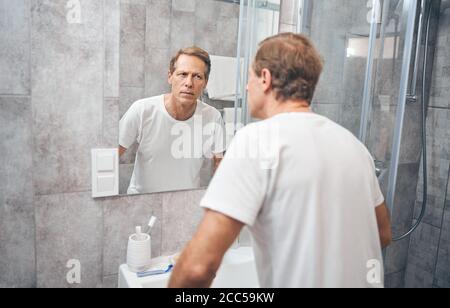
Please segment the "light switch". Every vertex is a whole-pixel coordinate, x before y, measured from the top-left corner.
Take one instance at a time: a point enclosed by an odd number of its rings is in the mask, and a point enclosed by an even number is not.
[[[97,171],[100,172],[114,172],[114,155],[110,153],[99,153],[97,157]]]
[[[106,193],[114,190],[115,181],[114,183],[115,178],[114,175],[107,175],[103,176],[98,176],[97,179],[97,189],[99,193]]]
[[[119,194],[119,175],[118,168],[119,170],[118,162],[119,160],[117,147],[112,149],[93,149],[91,154],[92,170],[92,198],[115,196]]]

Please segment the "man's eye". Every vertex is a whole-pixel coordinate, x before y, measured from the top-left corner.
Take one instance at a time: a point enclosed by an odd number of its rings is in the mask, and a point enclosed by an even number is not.
[[[195,78],[198,80],[202,80],[203,79],[200,75],[196,75]]]

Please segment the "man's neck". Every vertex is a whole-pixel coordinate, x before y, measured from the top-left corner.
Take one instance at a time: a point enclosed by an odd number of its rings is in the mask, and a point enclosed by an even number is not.
[[[277,115],[285,113],[312,113],[311,107],[306,101],[298,100],[289,100],[282,102],[277,101],[273,100],[267,105],[265,114],[266,112],[267,119]]]
[[[197,102],[193,103],[195,104],[184,105],[176,101],[175,97],[171,94],[166,94],[164,97],[164,102],[166,109],[168,112],[170,116],[179,121],[185,121],[191,118],[195,113],[197,106]]]

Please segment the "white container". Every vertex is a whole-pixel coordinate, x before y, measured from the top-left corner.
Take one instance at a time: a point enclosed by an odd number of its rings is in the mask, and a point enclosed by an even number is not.
[[[150,235],[138,232],[129,237],[127,252],[127,264],[130,271],[135,273],[142,272],[149,270],[151,266],[151,239]]]

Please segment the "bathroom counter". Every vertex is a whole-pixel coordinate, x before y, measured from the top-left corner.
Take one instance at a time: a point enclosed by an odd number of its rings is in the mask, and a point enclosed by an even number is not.
[[[222,264],[212,285],[213,288],[258,288],[259,286],[253,251],[251,247],[241,247],[241,248],[229,250],[224,257]],[[119,267],[119,288],[166,288],[170,279],[171,273],[164,274],[139,278],[136,273],[130,272],[127,265],[124,264]]]

